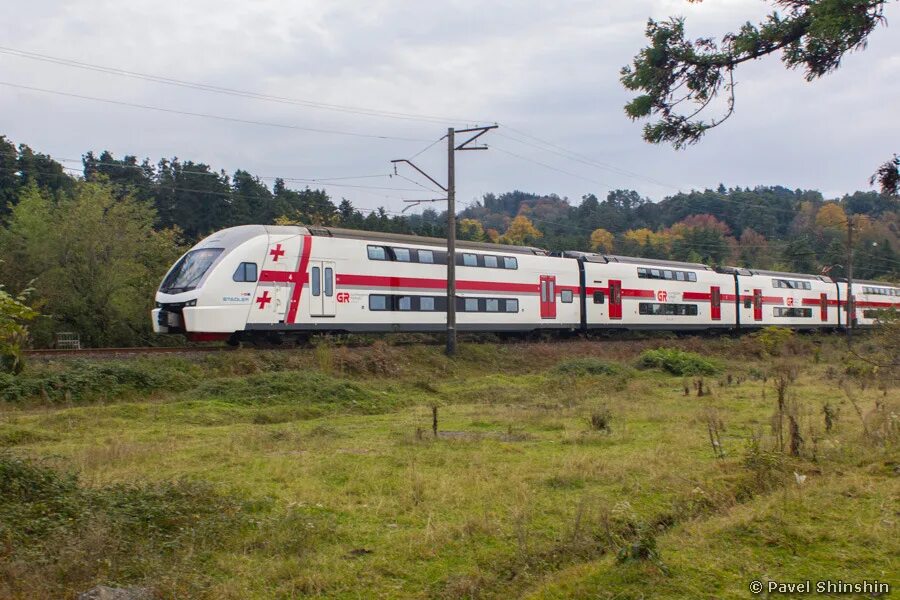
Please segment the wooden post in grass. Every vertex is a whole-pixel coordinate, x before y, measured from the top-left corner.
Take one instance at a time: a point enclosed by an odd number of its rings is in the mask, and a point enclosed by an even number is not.
[[[438,433],[438,407],[436,404],[432,406],[432,426],[433,436],[437,439]]]

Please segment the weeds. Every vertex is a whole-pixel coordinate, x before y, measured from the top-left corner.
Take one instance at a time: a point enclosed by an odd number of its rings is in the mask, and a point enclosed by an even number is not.
[[[660,369],[676,376],[713,375],[723,370],[721,364],[716,361],[694,353],[671,348],[660,348],[655,350],[644,351],[639,357],[638,366],[642,368],[653,368]]]

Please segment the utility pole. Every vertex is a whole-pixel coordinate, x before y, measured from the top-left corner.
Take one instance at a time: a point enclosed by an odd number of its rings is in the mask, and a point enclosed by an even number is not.
[[[487,150],[487,145],[470,146],[471,143],[492,129],[497,129],[497,125],[457,130],[451,127],[447,131],[448,172],[446,188],[408,159],[397,159],[390,161],[394,164],[395,174],[398,163],[406,163],[447,194],[446,200],[448,204],[447,227],[447,325],[446,355],[454,356],[457,350],[456,321],[456,250],[455,162],[455,151],[470,150]],[[421,200],[404,200],[411,204],[407,208],[426,202],[436,202],[445,200],[444,198]],[[454,139],[457,133],[473,134],[458,146]]]
[[[855,302],[853,292],[853,219],[852,215],[848,215],[847,221],[848,231],[847,240],[848,238],[847,259],[847,298],[848,340],[852,340],[852,334],[855,324]]]
[[[456,218],[455,195],[455,130],[451,127],[447,131],[448,148],[448,170],[447,199],[448,203],[447,230],[448,253],[447,262],[447,319],[446,324],[447,328],[446,351],[447,356],[455,356],[457,348],[456,323],[456,273],[455,269],[456,263]]]

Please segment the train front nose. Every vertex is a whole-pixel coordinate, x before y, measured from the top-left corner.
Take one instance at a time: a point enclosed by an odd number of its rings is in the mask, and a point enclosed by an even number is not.
[[[185,320],[183,310],[187,307],[196,306],[197,302],[195,298],[194,300],[179,302],[167,302],[157,300],[156,305],[152,312],[152,317],[153,329],[155,333],[186,333]]]

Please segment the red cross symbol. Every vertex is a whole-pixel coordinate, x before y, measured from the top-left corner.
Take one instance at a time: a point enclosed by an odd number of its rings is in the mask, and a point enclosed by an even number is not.
[[[255,302],[259,303],[259,307],[261,310],[265,309],[266,304],[272,301],[272,299],[269,295],[269,291],[264,291],[262,296],[256,298]]]
[[[279,242],[274,249],[270,250],[270,254],[273,258],[273,262],[277,262],[279,257],[285,255],[285,251],[282,248],[282,246]]]

